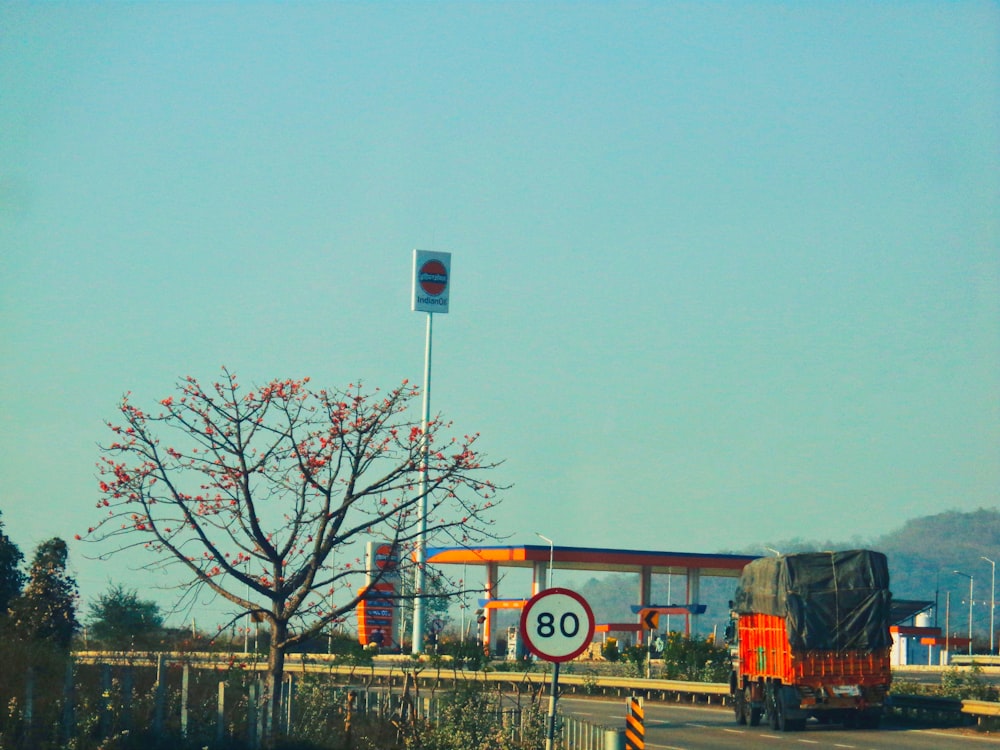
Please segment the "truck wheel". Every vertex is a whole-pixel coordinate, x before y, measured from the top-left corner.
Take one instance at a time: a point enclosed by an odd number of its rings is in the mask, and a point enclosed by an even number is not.
[[[748,685],[744,690],[744,704],[746,715],[746,721],[751,726],[757,726],[761,723],[762,713],[761,708],[753,706],[752,697],[752,689]]]
[[[777,725],[777,729],[783,732],[802,731],[805,727],[806,720],[802,718],[796,718],[794,719],[789,717],[789,706],[792,705],[797,709],[799,705],[786,695],[788,688],[782,687],[777,690],[775,694],[775,704]]]
[[[779,700],[777,712],[777,729],[782,732],[791,732],[804,731],[806,724],[806,719],[799,718],[795,719],[788,718],[787,706],[781,705]]]
[[[773,691],[769,691],[766,700],[769,727],[773,730],[779,730],[779,725],[780,715],[779,702],[777,697]]]
[[[748,722],[748,712],[744,698],[744,694],[742,690],[735,690],[733,697],[733,703],[735,718],[737,725],[746,725]]]

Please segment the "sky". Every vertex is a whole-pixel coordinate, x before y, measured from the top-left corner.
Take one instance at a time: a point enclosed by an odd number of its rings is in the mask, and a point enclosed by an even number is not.
[[[996,2],[541,2],[127,2],[7,2],[0,5],[0,507],[7,533],[27,552],[52,535],[70,540],[71,561],[85,601],[113,583],[149,585],[130,562],[96,560],[99,551],[71,539],[96,521],[98,447],[125,391],[140,405],[159,402],[188,374],[211,382],[226,366],[246,384],[307,375],[316,386],[391,386],[423,380],[426,315],[409,310],[413,248],[452,253],[450,313],[434,316],[432,408],[455,422],[456,433],[479,431],[488,456],[505,462],[495,479],[510,485],[494,515],[497,530],[509,543],[600,547],[698,552],[759,549],[783,539],[867,540],[897,529],[909,518],[1000,505],[1000,9]]]

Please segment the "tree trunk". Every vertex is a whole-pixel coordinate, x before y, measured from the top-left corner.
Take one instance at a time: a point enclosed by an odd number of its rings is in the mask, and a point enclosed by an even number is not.
[[[281,721],[281,691],[285,658],[285,641],[287,637],[287,623],[280,621],[272,621],[267,678],[267,702],[268,730],[266,734],[269,741],[280,733]]]

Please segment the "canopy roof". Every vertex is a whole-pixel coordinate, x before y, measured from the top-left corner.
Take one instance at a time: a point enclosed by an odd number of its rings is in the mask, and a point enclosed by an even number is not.
[[[478,547],[440,547],[427,549],[426,559],[429,564],[451,564],[482,565],[493,563],[507,567],[531,568],[538,563],[548,563],[551,557],[553,564],[561,570],[605,571],[638,573],[647,567],[655,574],[684,574],[693,569],[699,570],[701,575],[738,578],[744,566],[757,557],[744,555],[651,551],[539,545],[499,545]]]

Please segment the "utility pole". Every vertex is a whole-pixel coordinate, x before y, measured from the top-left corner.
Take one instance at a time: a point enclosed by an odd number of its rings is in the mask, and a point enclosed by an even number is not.
[[[970,582],[969,589],[969,609],[968,624],[969,634],[968,632],[969,642],[968,653],[971,657],[973,651],[972,648],[973,626],[973,602],[974,580],[974,576],[957,570],[953,573],[968,578]]]
[[[995,614],[995,595],[996,589],[995,585],[996,573],[996,562],[984,556],[981,558],[991,564],[991,587],[990,610],[990,652],[991,656],[994,652],[995,622],[994,618]]]

